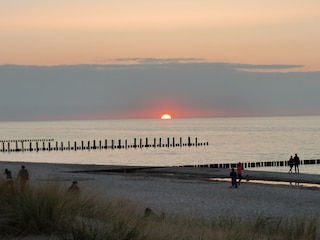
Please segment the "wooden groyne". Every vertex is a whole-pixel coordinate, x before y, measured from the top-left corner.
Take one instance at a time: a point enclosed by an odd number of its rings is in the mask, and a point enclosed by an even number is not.
[[[14,140],[10,139],[12,140],[0,140],[0,142],[4,143],[5,141],[5,143],[12,142],[45,142],[54,141],[54,139],[24,139]]]
[[[198,138],[195,138],[193,142],[189,136],[187,142],[183,142],[182,136],[178,139],[167,137],[169,138],[164,139],[160,138],[147,139],[149,138],[141,139],[134,138],[132,144],[129,144],[128,140],[116,140],[118,141],[112,140],[108,141],[107,139],[103,140],[82,141],[80,142],[74,141],[62,142],[54,141],[54,139],[30,140],[0,140],[0,152],[23,152],[30,151],[28,152],[37,151],[35,152],[44,151],[69,151],[105,149],[111,149],[148,148],[163,148],[176,147],[207,146],[210,144],[207,142],[198,142]]]
[[[262,161],[260,162],[242,162],[244,168],[250,168],[269,167],[282,167],[287,166],[289,167],[288,161]],[[217,164],[211,164],[193,165],[189,165],[179,166],[182,167],[197,167],[216,168],[229,168],[227,169],[235,168],[237,167],[237,163],[219,163]],[[300,165],[305,165],[320,164],[320,159],[315,159],[311,160],[300,160]]]

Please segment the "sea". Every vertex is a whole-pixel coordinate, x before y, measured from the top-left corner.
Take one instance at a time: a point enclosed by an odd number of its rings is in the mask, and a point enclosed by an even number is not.
[[[43,140],[50,140],[52,145],[62,142],[66,145],[69,141],[72,146],[75,142],[79,146],[83,142],[92,146],[94,140],[98,146],[99,140],[103,143],[107,140],[109,146],[113,140],[116,146],[119,142],[133,145],[135,140],[139,142],[153,144],[155,138],[158,145],[161,138],[162,144],[167,144],[168,138],[171,144],[173,140],[177,143],[190,141],[199,145],[172,147],[115,148],[82,150],[0,152],[0,161],[15,162],[35,162],[81,164],[140,166],[175,166],[217,164],[243,162],[241,163],[279,161],[288,161],[291,155],[297,153],[301,160],[307,160],[320,159],[320,116],[305,116],[301,117],[250,117],[228,118],[197,118],[162,120],[158,119],[141,119],[101,120],[55,121],[0,122],[0,141],[7,143],[17,141],[39,141],[40,147]],[[319,174],[320,164],[300,165],[300,173]],[[251,170],[265,171],[288,172],[288,166],[275,167],[256,167]]]

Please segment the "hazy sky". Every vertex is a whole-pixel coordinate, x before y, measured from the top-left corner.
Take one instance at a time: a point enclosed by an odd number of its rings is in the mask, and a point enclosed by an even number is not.
[[[320,0],[302,0],[242,0],[218,1],[210,0],[119,0],[115,1],[97,0],[66,1],[48,0],[12,0],[0,2],[0,120],[36,120],[48,119],[153,117],[157,118],[163,112],[168,112],[177,117],[246,116],[281,115],[320,115],[320,47]]]

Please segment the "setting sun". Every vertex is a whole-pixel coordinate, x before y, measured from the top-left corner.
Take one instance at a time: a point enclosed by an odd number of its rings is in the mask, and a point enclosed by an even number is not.
[[[171,118],[172,117],[168,114],[163,114],[161,117],[162,120],[170,120]]]

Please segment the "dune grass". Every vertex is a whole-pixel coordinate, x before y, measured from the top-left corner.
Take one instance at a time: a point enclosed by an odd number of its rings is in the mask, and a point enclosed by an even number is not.
[[[226,217],[217,221],[210,221],[184,216],[165,214],[158,215],[152,212],[146,215],[135,206],[123,200],[104,198],[96,194],[81,192],[81,195],[69,194],[60,184],[45,184],[37,186],[29,187],[23,192],[14,187],[15,191],[11,190],[4,182],[0,182],[0,239],[22,239],[26,236],[48,236],[44,239],[79,240],[150,240],[184,240],[227,239],[247,240],[254,239],[270,239],[313,240],[320,239],[318,227],[319,219],[305,217],[292,219],[260,217],[251,220],[243,219],[233,219]]]

